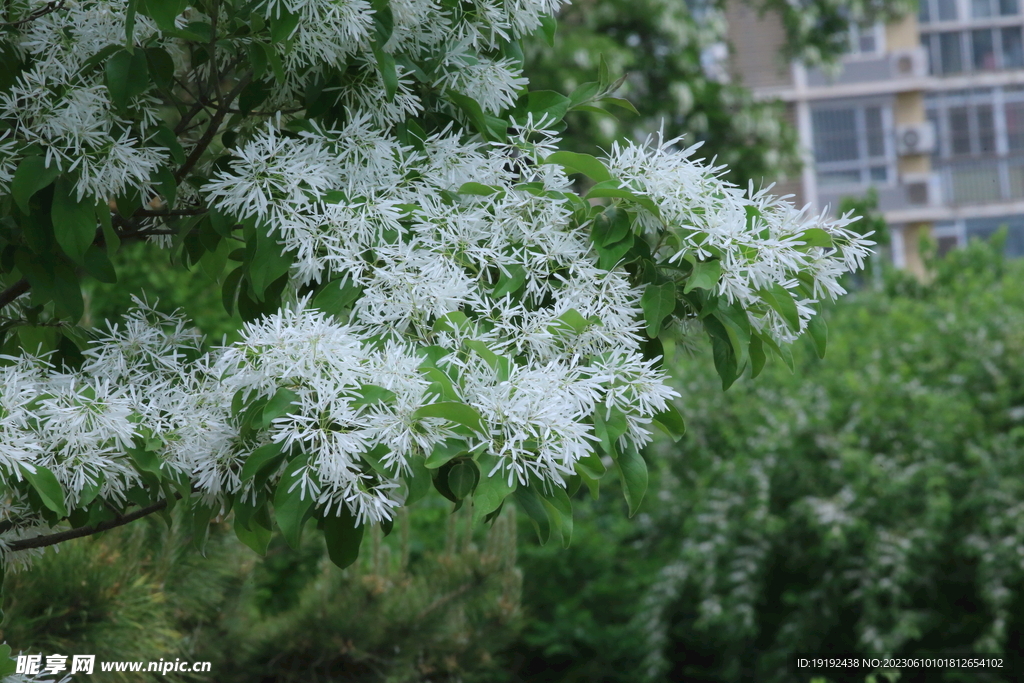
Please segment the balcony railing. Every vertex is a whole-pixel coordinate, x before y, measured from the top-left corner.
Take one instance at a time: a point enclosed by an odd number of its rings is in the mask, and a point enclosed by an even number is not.
[[[1014,156],[979,159],[933,161],[933,168],[942,178],[943,196],[949,205],[975,205],[1024,199],[1024,156]]]

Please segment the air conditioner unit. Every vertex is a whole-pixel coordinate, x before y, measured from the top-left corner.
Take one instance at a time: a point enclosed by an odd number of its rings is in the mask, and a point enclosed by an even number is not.
[[[928,55],[926,50],[921,47],[896,50],[890,52],[890,73],[893,78],[922,78],[928,75]]]
[[[901,175],[901,184],[905,191],[906,201],[909,206],[937,206],[941,204],[941,185],[939,175],[931,173],[906,173]]]
[[[932,154],[936,148],[936,136],[934,126],[930,121],[900,126],[896,127],[896,141],[897,153],[901,156]]]

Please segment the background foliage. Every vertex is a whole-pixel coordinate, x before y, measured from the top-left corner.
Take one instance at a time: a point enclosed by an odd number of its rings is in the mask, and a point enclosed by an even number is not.
[[[880,292],[865,288],[830,311],[830,353],[819,361],[807,347],[796,354],[796,373],[775,367],[753,382],[741,380],[726,393],[717,392],[708,360],[699,356],[676,361],[690,430],[679,446],[661,445],[658,506],[647,506],[640,527],[616,528],[617,502],[602,500],[587,513],[579,535],[601,539],[569,550],[569,563],[556,573],[546,550],[525,548],[521,554],[527,593],[541,618],[527,623],[523,641],[530,649],[515,680],[634,680],[638,668],[652,681],[787,681],[786,658],[794,652],[937,654],[974,652],[1016,654],[1024,640],[1024,523],[1021,486],[1024,471],[1024,262],[1003,262],[999,245],[976,244],[934,263],[934,280],[925,286],[899,273],[889,273]],[[900,681],[1013,680],[971,672],[916,675],[905,671]],[[574,629],[585,614],[606,616],[596,628]],[[630,552],[601,554],[604,544]],[[558,607],[563,604],[579,605],[565,614]]]

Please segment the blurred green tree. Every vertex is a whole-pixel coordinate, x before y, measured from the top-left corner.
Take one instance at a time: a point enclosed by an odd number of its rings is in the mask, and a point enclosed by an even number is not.
[[[575,148],[590,151],[610,148],[612,141],[624,135],[641,138],[661,130],[667,138],[685,135],[684,144],[704,143],[698,155],[728,165],[727,178],[744,186],[749,179],[760,185],[767,179],[774,180],[780,172],[794,172],[797,166],[794,130],[784,119],[782,104],[755,101],[746,89],[725,79],[724,26],[721,13],[713,8],[695,12],[688,3],[659,0],[590,0],[570,5],[561,14],[553,46],[536,39],[525,45],[527,74],[534,87],[570,93],[600,69],[626,76],[617,94],[637,108],[632,114],[628,104],[607,106],[608,112],[572,112],[566,119],[568,136]]]
[[[617,502],[602,498],[577,524],[577,537],[600,537],[615,560],[597,563],[588,543],[555,562],[543,550],[524,547],[520,555],[527,582],[525,648],[513,681],[790,681],[787,659],[795,652],[919,655],[1017,653],[1024,639],[1024,338],[1024,261],[1004,262],[999,243],[977,243],[930,264],[935,278],[925,285],[899,273],[889,273],[881,290],[863,289],[831,311],[828,357],[819,361],[808,346],[794,353],[796,372],[774,367],[753,382],[741,380],[727,393],[718,392],[711,360],[702,356],[676,362],[689,430],[682,443],[658,447],[657,505],[643,508],[639,525],[620,530],[608,521],[620,515]],[[1013,676],[979,671],[905,672],[899,682],[1011,681]],[[639,646],[631,651],[592,645],[610,636]],[[559,588],[576,610],[561,611],[548,605]],[[595,615],[595,625],[573,631],[581,613]],[[658,565],[645,581],[622,580],[648,571]],[[566,651],[587,653],[579,659],[562,657]],[[833,681],[863,681],[864,674]]]

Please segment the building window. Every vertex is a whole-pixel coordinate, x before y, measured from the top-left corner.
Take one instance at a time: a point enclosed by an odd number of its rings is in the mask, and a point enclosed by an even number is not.
[[[956,0],[919,0],[919,21],[922,23],[929,23],[939,21],[956,21],[958,17]]]
[[[818,183],[824,187],[890,183],[892,176],[892,150],[889,141],[891,126],[888,121],[890,115],[889,110],[880,105],[818,108],[812,111],[813,141]]]
[[[1013,16],[1019,14],[1019,6],[1017,0],[971,0],[971,10],[972,18],[985,18],[1001,16]]]
[[[851,24],[848,33],[847,54],[853,56],[874,56],[885,51],[884,40],[884,26],[880,24],[865,25]]]
[[[960,32],[945,32],[933,37],[932,40],[938,39],[938,48],[939,58],[938,62],[939,70],[938,72],[942,74],[953,74],[963,72],[963,62],[961,54],[961,45],[962,41]]]
[[[926,98],[927,117],[935,124],[939,143],[932,160],[932,168],[942,179],[944,196],[954,205],[1024,200],[1024,89],[1008,87],[1001,88],[951,91],[931,95]]]
[[[975,29],[968,31],[950,31],[922,35],[921,44],[931,53],[931,72],[936,75],[954,75],[969,71],[979,72],[1024,67],[1024,45],[1021,26]]]
[[[1006,133],[1007,133],[1007,147],[1010,152],[1024,151],[1024,102],[1011,102],[1005,104],[1004,109]]]
[[[990,70],[994,70],[997,68],[995,51],[993,37],[993,33],[990,29],[972,31],[971,35],[971,39],[973,50],[973,63],[975,71]]]
[[[1003,61],[1003,68],[1017,68],[1024,67],[1024,43],[1022,43],[1022,28],[1018,26],[1001,29],[1001,37]]]

